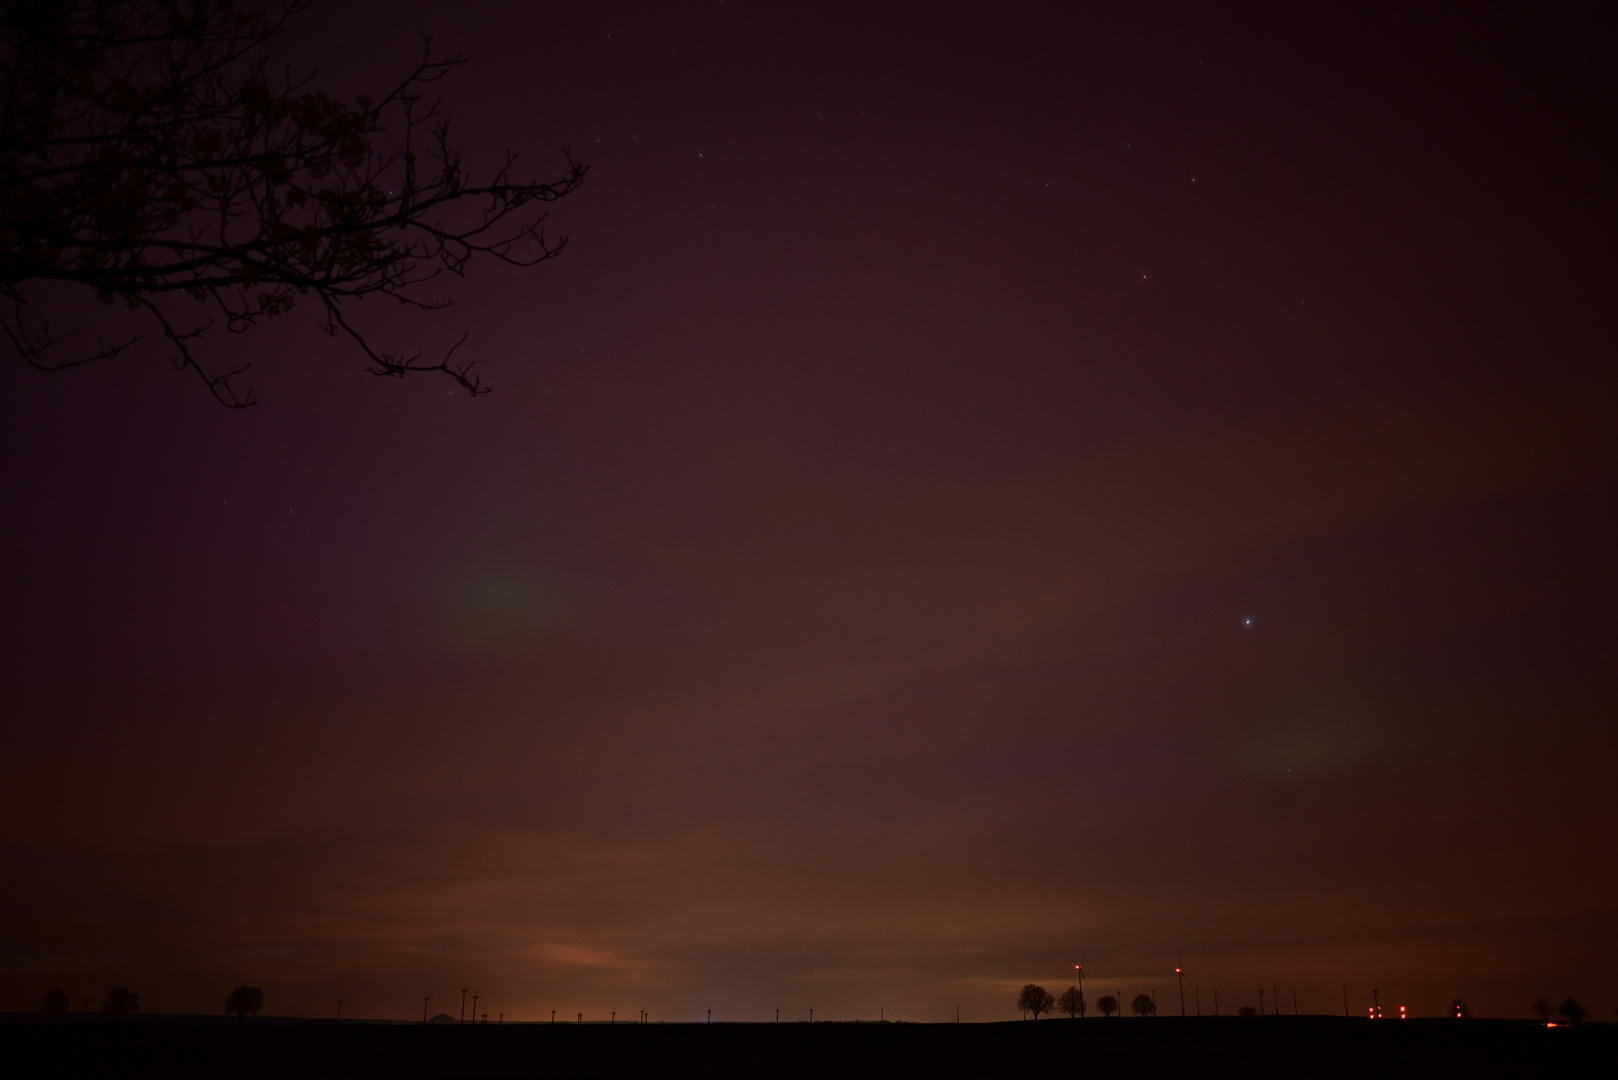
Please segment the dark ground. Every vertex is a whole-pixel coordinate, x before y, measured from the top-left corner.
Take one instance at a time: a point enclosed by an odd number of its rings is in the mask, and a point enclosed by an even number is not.
[[[1618,1024],[1551,1029],[1521,1021],[1467,1020],[1370,1021],[1327,1017],[1099,1019],[974,1024],[540,1025],[432,1026],[357,1022],[219,1021],[214,1018],[140,1017],[131,1020],[48,1024],[15,1015],[0,1025],[0,1060],[10,1076],[324,1077],[548,1076],[1034,1076],[1038,1075],[1311,1077],[1324,1076],[1618,1076]]]

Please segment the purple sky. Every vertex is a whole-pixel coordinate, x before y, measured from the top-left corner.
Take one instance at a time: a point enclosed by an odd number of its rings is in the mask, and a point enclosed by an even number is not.
[[[570,145],[592,172],[552,220],[573,238],[564,258],[529,272],[475,265],[450,311],[411,319],[374,303],[357,315],[385,345],[432,348],[462,333],[494,393],[473,402],[444,379],[374,380],[301,309],[254,336],[210,338],[212,357],[251,359],[259,406],[229,413],[151,354],[53,376],[0,364],[1,582],[0,1009],[23,1009],[60,984],[75,1003],[127,984],[150,1011],[215,1011],[230,986],[262,985],[270,1013],[411,1017],[426,993],[453,1013],[463,984],[507,1016],[784,1018],[1010,1019],[1023,982],[1063,989],[1082,959],[1090,993],[1155,991],[1168,1013],[1181,957],[1207,1011],[1297,989],[1304,1012],[1403,1002],[1431,1016],[1462,995],[1481,1013],[1525,1016],[1534,998],[1574,995],[1609,1020],[1618,1002],[1615,422],[1615,65],[1613,19],[1486,4],[1463,19],[1363,4],[1330,15],[1273,7],[888,4],[418,5],[318,1],[282,46],[343,97],[385,86],[410,67],[422,32],[474,61],[443,86],[456,137],[475,167],[510,149],[546,178]]]

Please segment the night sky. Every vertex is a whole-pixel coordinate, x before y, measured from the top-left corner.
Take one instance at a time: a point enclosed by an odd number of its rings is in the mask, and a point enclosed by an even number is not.
[[[231,986],[261,985],[273,1014],[399,1017],[455,1008],[466,985],[493,1017],[772,1019],[1012,1019],[1023,982],[1063,989],[1082,960],[1088,994],[1152,992],[1176,1015],[1174,963],[1227,1013],[1275,986],[1310,1012],[1399,1002],[1434,1016],[1460,995],[1480,1014],[1527,1015],[1534,998],[1574,995],[1607,1020],[1618,1006],[1618,572],[1618,140],[1618,36],[1612,7],[1279,5],[319,3],[280,50],[346,99],[406,74],[425,33],[473,61],[441,86],[456,140],[479,169],[513,149],[537,177],[558,175],[569,146],[592,170],[551,221],[572,237],[565,256],[528,272],[475,264],[446,312],[408,317],[374,300],[355,315],[386,347],[434,348],[461,335],[493,393],[473,400],[445,378],[375,379],[302,308],[254,335],[209,337],[211,359],[250,360],[259,406],[231,413],[152,353],[54,375],[0,363],[0,723],[0,1009],[29,1009],[60,984],[74,1004],[129,985],[148,1011],[216,1012]]]

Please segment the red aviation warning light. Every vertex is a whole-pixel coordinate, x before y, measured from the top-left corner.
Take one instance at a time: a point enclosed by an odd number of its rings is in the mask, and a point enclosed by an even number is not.
[[[1408,1019],[1406,1006],[1402,1005],[1399,1008],[1400,1019]]]

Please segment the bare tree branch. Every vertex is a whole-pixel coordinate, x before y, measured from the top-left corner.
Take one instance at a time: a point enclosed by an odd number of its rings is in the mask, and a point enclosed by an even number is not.
[[[246,366],[217,372],[193,348],[217,320],[181,316],[174,307],[187,301],[210,306],[228,331],[243,332],[290,310],[305,296],[318,300],[326,332],[348,338],[368,360],[367,372],[394,378],[425,371],[447,375],[475,396],[489,390],[455,359],[466,335],[440,357],[375,348],[340,309],[348,302],[379,294],[427,311],[447,305],[412,292],[442,274],[462,276],[475,258],[527,268],[559,256],[568,238],[546,234],[548,206],[579,189],[588,169],[564,149],[564,168],[550,182],[515,178],[515,155],[482,180],[470,179],[429,88],[466,61],[464,57],[435,57],[427,40],[414,67],[383,97],[346,104],[310,88],[310,76],[272,75],[268,48],[307,2],[292,0],[273,14],[238,6],[233,0],[0,0],[0,298],[0,328],[17,353],[35,367],[54,371],[116,356],[145,335],[63,359],[44,315],[29,305],[29,285],[59,281],[89,289],[104,303],[146,313],[170,345],[175,367],[195,372],[221,404],[246,408],[255,398],[231,387]]]

